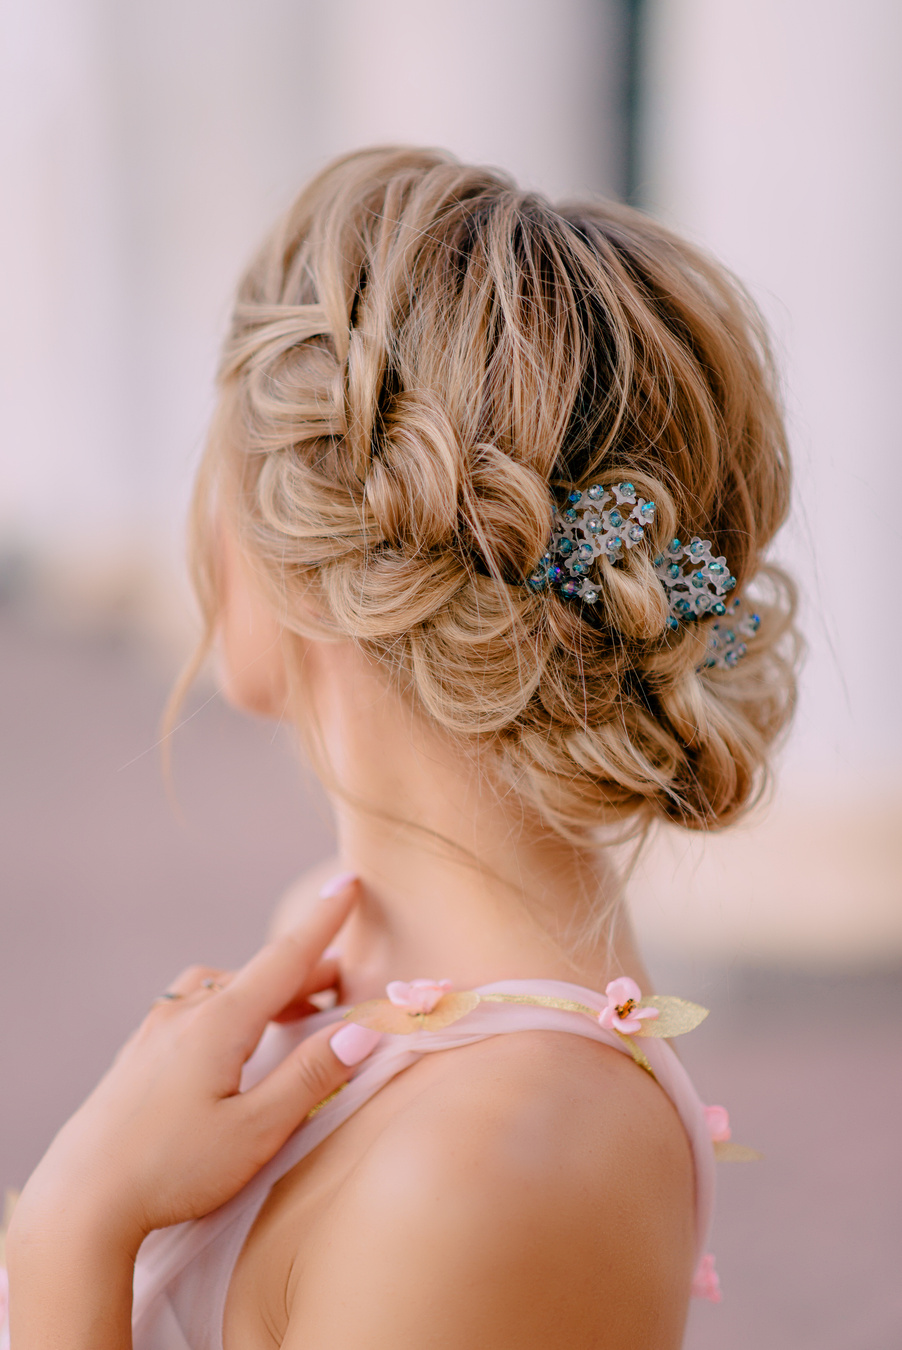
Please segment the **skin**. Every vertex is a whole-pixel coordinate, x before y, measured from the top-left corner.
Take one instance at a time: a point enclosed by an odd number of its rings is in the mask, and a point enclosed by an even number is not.
[[[131,1266],[140,1241],[153,1228],[207,1212],[236,1192],[318,1102],[348,1076],[321,1034],[311,1038],[255,1090],[237,1093],[238,1075],[269,1017],[302,1015],[309,994],[331,988],[343,1003],[382,995],[389,978],[445,977],[462,989],[499,979],[557,978],[597,988],[624,972],[651,988],[623,920],[607,946],[562,947],[589,904],[603,898],[608,877],[599,859],[549,837],[514,798],[494,791],[483,766],[411,709],[349,643],[305,642],[302,698],[289,679],[285,636],[260,598],[251,569],[227,534],[223,539],[224,611],[219,638],[226,695],[238,706],[270,717],[315,718],[328,764],[339,844],[337,861],[300,880],[275,917],[274,938],[239,974],[215,973],[224,990],[206,990],[198,967],[173,984],[186,998],[156,1005],[100,1085],[60,1134],[23,1192],[8,1242],[15,1350],[129,1350]],[[662,1090],[625,1055],[574,1035],[528,1031],[424,1057],[383,1089],[274,1187],[240,1255],[229,1290],[224,1326],[225,1350],[381,1350],[388,1347],[604,1350],[675,1350],[681,1344],[693,1251],[693,1176],[689,1145],[677,1114]],[[339,868],[355,877],[328,901],[317,897],[322,881]],[[390,806],[390,816],[358,808],[360,800]]]

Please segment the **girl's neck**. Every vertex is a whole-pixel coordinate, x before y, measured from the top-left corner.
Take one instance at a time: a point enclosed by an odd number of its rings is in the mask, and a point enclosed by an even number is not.
[[[468,988],[502,979],[556,978],[599,988],[617,973],[630,973],[642,984],[644,975],[623,912],[600,940],[587,940],[598,909],[616,912],[613,877],[602,859],[544,831],[514,794],[499,792],[484,764],[408,706],[351,645],[312,643],[305,660],[304,699],[313,708],[324,777],[336,812],[341,862],[364,882],[364,898],[340,938],[347,998],[353,1001],[380,994],[389,979],[448,978],[458,987]]]

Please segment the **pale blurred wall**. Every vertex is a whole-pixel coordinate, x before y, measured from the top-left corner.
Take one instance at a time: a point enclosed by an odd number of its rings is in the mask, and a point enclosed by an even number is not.
[[[654,858],[642,903],[645,926],[671,945],[811,961],[899,960],[902,948],[902,626],[896,621],[897,553],[902,533],[902,420],[898,414],[902,364],[902,80],[902,6],[895,0],[656,0],[648,14],[643,197],[649,208],[714,251],[746,281],[772,326],[785,378],[797,487],[794,517],[778,548],[802,583],[801,621],[809,643],[798,718],[784,761],[776,804],[764,822],[700,847],[675,839]]]
[[[234,278],[261,232],[307,174],[341,149],[393,139],[444,144],[462,155],[505,165],[527,182],[555,193],[622,186],[619,108],[624,81],[624,4],[586,0],[463,0],[455,6],[358,0],[163,0],[153,5],[107,0],[9,0],[0,11],[3,305],[0,309],[0,536],[6,549],[35,557],[72,608],[99,595],[146,607],[158,593],[171,613],[169,579],[179,574],[184,501],[208,411],[216,346]],[[648,0],[643,192],[651,207],[711,247],[748,279],[776,329],[785,362],[801,490],[799,519],[785,546],[802,577],[812,651],[783,794],[768,821],[700,852],[682,842],[660,849],[638,884],[642,924],[677,947],[825,959],[902,953],[899,842],[899,630],[884,596],[898,524],[897,384],[900,268],[892,250],[899,230],[899,7],[891,0]]]
[[[902,4],[888,0],[657,0],[650,25],[644,197],[652,209],[711,248],[746,280],[770,321],[784,366],[797,475],[796,512],[779,548],[803,580],[803,622],[812,648],[791,762],[793,772],[829,776],[835,789],[889,775],[898,780],[902,733],[902,625],[891,621],[889,561],[902,536],[902,421],[898,415],[902,374],[902,80]]]
[[[507,166],[526,181],[552,191],[619,188],[617,133],[621,46],[618,0],[504,0],[433,5],[405,0],[164,0],[151,4],[112,0],[9,0],[0,10],[0,99],[3,209],[0,213],[0,255],[6,276],[0,326],[0,528],[6,540],[57,564],[68,587],[121,585],[123,561],[132,569],[179,567],[183,509],[195,454],[208,416],[215,352],[232,287],[257,240],[308,175],[334,154],[364,144],[397,140],[444,145],[461,154]]]

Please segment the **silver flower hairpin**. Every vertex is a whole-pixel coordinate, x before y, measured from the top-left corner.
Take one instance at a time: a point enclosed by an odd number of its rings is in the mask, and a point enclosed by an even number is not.
[[[633,483],[624,482],[608,488],[595,484],[585,491],[571,490],[564,507],[554,513],[550,545],[526,584],[537,592],[552,587],[566,599],[593,605],[599,600],[598,585],[591,580],[596,561],[613,566],[624,557],[624,551],[641,545],[655,517],[655,503],[638,496]],[[746,652],[746,639],[753,637],[760,624],[759,615],[748,612],[740,600],[727,598],[736,585],[723,556],[713,556],[710,542],[694,536],[687,544],[675,537],[664,552],[655,557],[653,567],[667,593],[669,604],[668,626],[675,631],[683,624],[712,616],[703,667],[733,668]]]

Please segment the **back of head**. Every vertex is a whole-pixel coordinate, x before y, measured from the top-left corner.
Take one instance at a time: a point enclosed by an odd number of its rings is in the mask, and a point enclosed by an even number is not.
[[[703,255],[636,211],[604,201],[552,206],[496,172],[464,165],[431,150],[375,149],[339,159],[308,186],[265,244],[241,284],[222,364],[220,405],[198,490],[194,549],[209,624],[215,624],[217,602],[208,509],[213,484],[226,481],[236,527],[287,629],[352,638],[443,729],[490,752],[500,775],[554,829],[579,842],[610,822],[667,818],[697,829],[728,822],[754,799],[764,779],[767,749],[788,718],[794,696],[790,585],[762,556],[788,509],[789,469],[771,363],[759,317],[737,283]],[[657,505],[646,543],[597,568],[598,602],[591,606],[524,584],[548,546],[553,512],[571,490],[623,480]],[[702,537],[726,558],[743,596],[754,586],[761,628],[733,669],[703,666],[705,621],[672,627],[654,556],[675,535]]]

